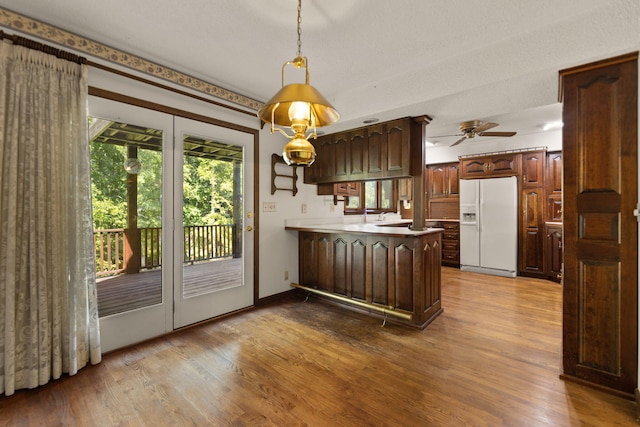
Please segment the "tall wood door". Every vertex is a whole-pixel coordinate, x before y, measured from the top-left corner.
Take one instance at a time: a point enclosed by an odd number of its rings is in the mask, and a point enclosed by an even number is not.
[[[565,276],[563,290],[563,377],[597,385],[631,397],[637,382],[637,287],[638,283],[637,222],[633,212],[638,200],[637,171],[637,99],[638,91],[637,58],[635,54],[561,71],[564,100],[563,115],[564,221]]]

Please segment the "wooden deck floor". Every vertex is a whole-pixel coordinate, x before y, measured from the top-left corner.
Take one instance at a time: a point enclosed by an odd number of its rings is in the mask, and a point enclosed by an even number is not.
[[[354,426],[528,426],[637,426],[634,402],[574,383],[560,380],[562,315],[561,285],[548,281],[519,277],[514,279],[463,272],[443,267],[442,304],[445,311],[423,331],[391,324],[381,328],[381,320],[322,302],[312,296],[307,303],[302,296],[219,319],[107,354],[101,363],[32,390],[18,390],[14,396],[0,396],[0,426],[325,426],[347,427]]]
[[[124,274],[112,277],[97,279],[98,306],[100,318],[106,316],[147,306],[158,304],[162,302],[162,293],[161,270],[144,271],[137,274]],[[230,287],[240,282],[242,275],[242,258],[209,261],[185,266],[183,272],[183,296],[190,297]]]

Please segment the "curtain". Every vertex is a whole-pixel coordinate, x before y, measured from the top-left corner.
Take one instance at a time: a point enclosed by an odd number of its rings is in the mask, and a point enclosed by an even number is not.
[[[37,387],[60,377],[63,373],[74,374],[88,363],[96,364],[101,360],[93,247],[89,147],[87,132],[87,113],[88,73],[87,66],[3,40],[0,45],[0,392],[10,396],[17,389]]]

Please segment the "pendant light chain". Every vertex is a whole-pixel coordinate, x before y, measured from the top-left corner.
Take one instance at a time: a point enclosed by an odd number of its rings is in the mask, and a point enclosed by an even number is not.
[[[301,4],[302,0],[298,0],[298,5],[297,12],[298,16],[297,25],[297,46],[298,48],[297,53],[297,57],[301,57],[301,36],[302,32],[301,25],[302,21],[301,14]]]

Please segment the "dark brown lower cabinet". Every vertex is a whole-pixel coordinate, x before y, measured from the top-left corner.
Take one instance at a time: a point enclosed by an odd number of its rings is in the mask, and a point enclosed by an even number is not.
[[[544,254],[545,258],[544,263],[545,274],[547,278],[554,281],[561,282],[562,277],[563,263],[562,223],[547,223],[545,226],[545,234],[546,238]]]
[[[421,328],[425,327],[442,312],[441,303],[441,251],[442,239],[440,231],[413,237],[399,237],[379,235],[339,233],[324,233],[299,231],[299,247],[300,285],[317,289],[391,311],[410,315],[410,319],[396,317],[390,312],[386,320],[399,322]],[[370,310],[370,314],[376,314],[376,310]]]
[[[563,378],[574,380],[632,398],[637,390],[638,359],[638,224],[633,213],[638,199],[637,145],[638,135],[638,52],[631,54],[561,71],[563,94],[563,209],[564,253],[563,306]]]
[[[443,251],[442,256],[442,264],[448,266],[459,267],[460,265],[459,229],[460,231],[459,221],[441,221],[441,225],[444,229],[442,240],[442,247]]]

